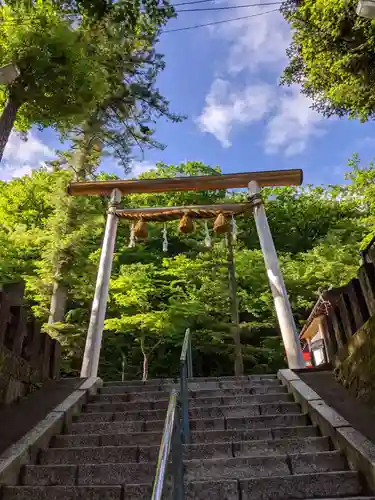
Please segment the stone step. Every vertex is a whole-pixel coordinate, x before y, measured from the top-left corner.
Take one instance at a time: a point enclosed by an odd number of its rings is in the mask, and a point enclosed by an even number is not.
[[[196,500],[214,498],[221,500],[281,500],[332,500],[336,499],[345,500],[375,500],[374,496],[361,496],[364,492],[357,473],[350,471],[346,472],[339,472],[286,476],[255,478],[239,480],[190,482],[185,485],[185,500]],[[4,488],[2,500],[141,500],[151,498],[152,488],[152,483],[147,484],[134,484],[123,487],[116,486],[8,486]]]
[[[234,417],[226,418],[225,421],[226,429],[246,429],[257,428],[280,427],[304,426],[308,424],[308,420],[307,415],[300,413],[295,414],[290,414],[268,415],[238,418]],[[222,419],[212,419],[212,423]],[[199,420],[192,420],[191,423],[195,422],[199,422]]]
[[[364,491],[358,473],[350,471],[343,472],[331,472],[315,474],[305,474],[268,478],[255,478],[240,480],[241,500],[294,500],[340,498],[363,495]]]
[[[88,403],[85,407],[85,412],[89,413],[108,412],[125,412],[148,411],[154,409],[154,402],[150,401],[144,401],[142,402],[113,402],[115,403],[108,402],[104,402]],[[162,404],[160,404],[158,409],[166,411],[168,406],[168,399],[158,401]]]
[[[176,383],[178,379],[172,378],[163,378],[161,379],[151,379],[145,382],[141,380],[118,381],[104,382],[103,387],[118,386],[125,386],[129,385],[134,386],[159,386],[165,384],[169,384]]]
[[[184,459],[231,458],[245,456],[267,456],[275,454],[328,451],[330,450],[330,439],[323,437],[301,439],[295,438],[276,440],[232,441],[212,443],[201,443],[184,446]],[[46,465],[57,464],[106,463],[149,462],[156,462],[160,445],[148,446],[144,445],[134,446],[100,446],[98,440],[96,446],[51,448],[42,452],[40,456],[40,464]]]
[[[268,380],[278,380],[276,374],[266,374],[262,375],[255,375],[233,376],[211,377],[197,377],[189,379],[189,381],[203,381],[201,382],[222,381],[231,382],[236,381],[240,381],[240,382],[249,380],[252,381],[260,382]]]
[[[300,438],[296,437],[294,438],[274,439],[265,441],[257,440],[248,441],[244,440],[232,443],[233,456],[257,456],[275,454],[285,454],[308,453],[328,451],[332,449],[331,443],[329,437],[312,437]]]
[[[99,394],[103,395],[114,394],[122,394],[152,392],[160,392],[168,388],[173,386],[173,384],[161,384],[159,385],[122,385],[104,386],[99,389]]]
[[[221,397],[234,397],[268,394],[287,394],[287,388],[281,385],[257,385],[259,386],[240,387],[236,388],[216,389],[208,390],[210,389],[205,389],[197,391],[192,391],[188,393],[191,398],[198,398]]]
[[[189,406],[190,408],[198,406],[201,407],[223,405],[227,406],[236,405],[246,405],[283,402],[293,402],[293,398],[291,394],[280,392],[282,393],[269,394],[247,395],[229,396],[223,397],[218,396],[214,397],[194,398],[189,398]]]
[[[113,433],[117,434],[120,433],[124,434],[128,433],[143,432],[145,429],[145,421],[124,421],[122,422],[95,422],[73,423],[71,427],[71,434],[104,434]]]
[[[284,403],[293,402],[292,395],[282,392],[283,393],[238,396],[203,398],[190,398],[189,403],[189,408],[202,407],[223,406],[246,405],[276,403]],[[168,406],[168,399],[163,399],[156,401],[120,402],[98,402],[86,404],[85,411],[90,413],[107,412],[123,412],[130,411],[130,412],[154,410],[166,410]]]
[[[106,434],[92,434],[60,435],[55,437],[52,442],[52,448],[73,448],[88,447],[92,446],[96,447],[101,446],[125,446],[148,445],[153,445],[160,446],[162,436],[162,432],[120,433],[112,433]]]
[[[185,481],[198,481],[222,479],[239,479],[251,477],[258,477],[281,475],[286,475],[290,474],[290,464],[291,466],[291,473],[296,474],[338,471],[344,471],[347,467],[345,458],[340,451],[329,451],[317,453],[303,453],[284,455],[262,456],[227,458],[218,458],[202,460],[200,459],[188,460],[184,462],[185,466]]]
[[[317,427],[313,426],[296,426],[292,427],[279,427],[263,429],[232,430],[197,431],[191,433],[192,440],[192,444],[235,441],[264,440],[278,439],[299,438],[319,437],[319,431]]]
[[[300,406],[295,403],[266,403],[261,405],[236,405],[226,406],[222,405],[217,407],[194,407],[189,409],[190,418],[196,419],[203,418],[237,417],[256,416],[260,415],[296,413],[300,412]],[[81,414],[75,418],[75,422],[81,423],[84,422],[104,422],[130,420],[161,420],[165,418],[166,410],[144,410],[142,411],[110,412],[100,412],[96,413],[90,412]]]
[[[97,394],[90,397],[90,402],[107,402],[111,403],[124,402],[149,402],[161,400],[168,400],[170,395],[170,391],[159,390],[161,391],[153,391],[141,392],[127,393],[125,392],[113,394]]]
[[[122,500],[122,486],[99,486],[93,487],[87,486],[83,487],[71,486],[14,486],[10,487],[5,487],[2,500],[88,500]]]
[[[206,500],[212,498],[220,500],[301,500],[311,499],[331,500],[335,498],[342,500],[372,500],[374,497],[354,496],[363,494],[361,483],[357,473],[353,472],[335,472],[317,474],[259,478],[246,479],[240,481],[230,480],[190,482],[185,485],[185,500]],[[151,497],[152,485],[125,486],[125,499],[143,500]],[[249,486],[249,482],[256,487],[253,492]],[[263,484],[267,484],[267,488],[263,488]],[[305,489],[306,496],[302,496]]]
[[[240,417],[231,417],[190,419],[190,430],[195,431],[211,430],[252,429],[274,427],[278,427],[303,426],[308,424],[308,420],[306,414],[286,414]],[[146,432],[163,431],[165,420],[162,420],[137,420],[89,422],[73,423],[71,427],[71,434],[98,434]],[[121,416],[121,414],[113,414],[117,416]]]
[[[83,464],[124,463],[135,462],[133,463],[139,462],[139,446],[99,446],[97,447],[67,448],[51,448],[42,452],[40,456],[40,464],[44,465]]]
[[[270,394],[287,394],[287,389],[281,385],[252,385],[248,386],[241,386],[229,389],[206,389],[190,391],[188,396],[192,398],[229,397],[239,397],[255,395]],[[125,392],[105,394],[100,393],[92,396],[89,402],[110,402],[108,403],[127,402],[158,401],[168,399],[171,391],[159,390],[156,391],[134,392]]]
[[[261,440],[265,441],[273,439],[303,438],[318,437],[319,433],[317,427],[311,426],[297,426],[293,427],[288,427],[261,429],[244,430],[194,431],[191,433],[192,439],[192,443],[214,443],[238,441]],[[153,445],[159,446],[161,441],[161,432],[120,433],[113,433],[105,434],[78,434],[58,435],[52,441],[51,446],[54,448],[112,446]]]
[[[253,457],[219,458],[202,460],[198,459],[184,461],[185,481],[195,481],[250,478],[290,474],[289,464],[293,474],[297,474],[339,471],[343,471],[347,467],[345,457],[338,450],[318,453],[304,453],[284,455]],[[152,482],[154,475],[154,467],[150,467],[149,463],[129,463],[82,464],[76,465],[26,465],[23,477],[23,484],[28,486],[55,485],[114,485]]]
[[[278,455],[282,454],[330,451],[331,447],[329,438],[321,437],[315,437],[303,439],[295,438],[277,440],[265,440],[235,441],[203,443],[185,445],[183,451],[185,460],[201,459],[259,456],[270,456],[274,454]],[[159,450],[159,446],[141,446],[138,453],[140,462],[147,461],[156,463]]]
[[[155,467],[147,463],[113,463],[109,464],[91,464],[69,465],[26,465],[23,476],[23,484],[27,486],[74,486],[119,485],[137,483],[152,483],[155,475]]]

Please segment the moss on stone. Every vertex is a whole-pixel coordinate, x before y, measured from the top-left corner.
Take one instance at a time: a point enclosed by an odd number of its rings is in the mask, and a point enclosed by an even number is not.
[[[357,331],[350,340],[345,350],[345,353],[340,353],[335,362],[335,373],[336,379],[346,387],[353,396],[369,404],[375,409],[375,316],[373,316]]]

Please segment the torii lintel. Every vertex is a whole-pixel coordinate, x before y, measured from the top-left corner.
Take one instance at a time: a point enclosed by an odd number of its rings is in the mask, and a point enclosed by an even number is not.
[[[236,173],[207,176],[199,176],[153,179],[127,180],[94,181],[80,182],[71,182],[68,188],[68,193],[73,196],[89,196],[110,195],[114,189],[118,189],[124,195],[135,193],[170,192],[177,191],[194,191],[224,189],[244,188],[248,187],[249,182],[256,181],[261,187],[282,186],[297,186],[302,184],[303,178],[303,173],[301,169],[291,169],[287,170],[276,170]]]

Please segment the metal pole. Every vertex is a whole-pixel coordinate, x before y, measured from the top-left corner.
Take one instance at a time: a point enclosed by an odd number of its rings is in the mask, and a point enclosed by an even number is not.
[[[93,300],[91,314],[81,371],[81,377],[97,377],[100,354],[108,294],[116,235],[118,219],[115,211],[121,200],[121,193],[117,188],[112,191],[109,207],[98,271],[94,298]]]
[[[288,366],[292,369],[305,368],[305,363],[290,304],[282,274],[279,265],[275,247],[273,241],[262,200],[260,196],[260,187],[256,181],[251,181],[248,186],[249,192],[249,199],[254,203],[253,212],[261,247],[265,263],[268,278],[274,301],[277,316],[286,353],[288,362]]]

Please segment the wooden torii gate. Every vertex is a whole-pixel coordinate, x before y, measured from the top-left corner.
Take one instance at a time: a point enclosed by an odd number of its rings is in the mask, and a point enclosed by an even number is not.
[[[254,217],[278,320],[287,357],[289,369],[305,368],[305,364],[291,308],[260,193],[260,187],[277,186],[300,185],[303,178],[302,169],[265,171],[204,176],[157,179],[74,182],[69,185],[68,191],[71,196],[88,196],[109,195],[110,199],[104,236],[97,277],[96,285],[81,372],[81,377],[97,377],[105,316],[118,220],[121,216],[132,220],[141,216],[146,220],[156,220],[162,214],[170,220],[179,217],[189,211],[191,215],[201,218],[213,217],[219,213],[236,214],[252,210]],[[121,196],[136,193],[142,193],[226,189],[248,187],[249,196],[247,204],[219,204],[199,206],[140,209],[120,209]]]

